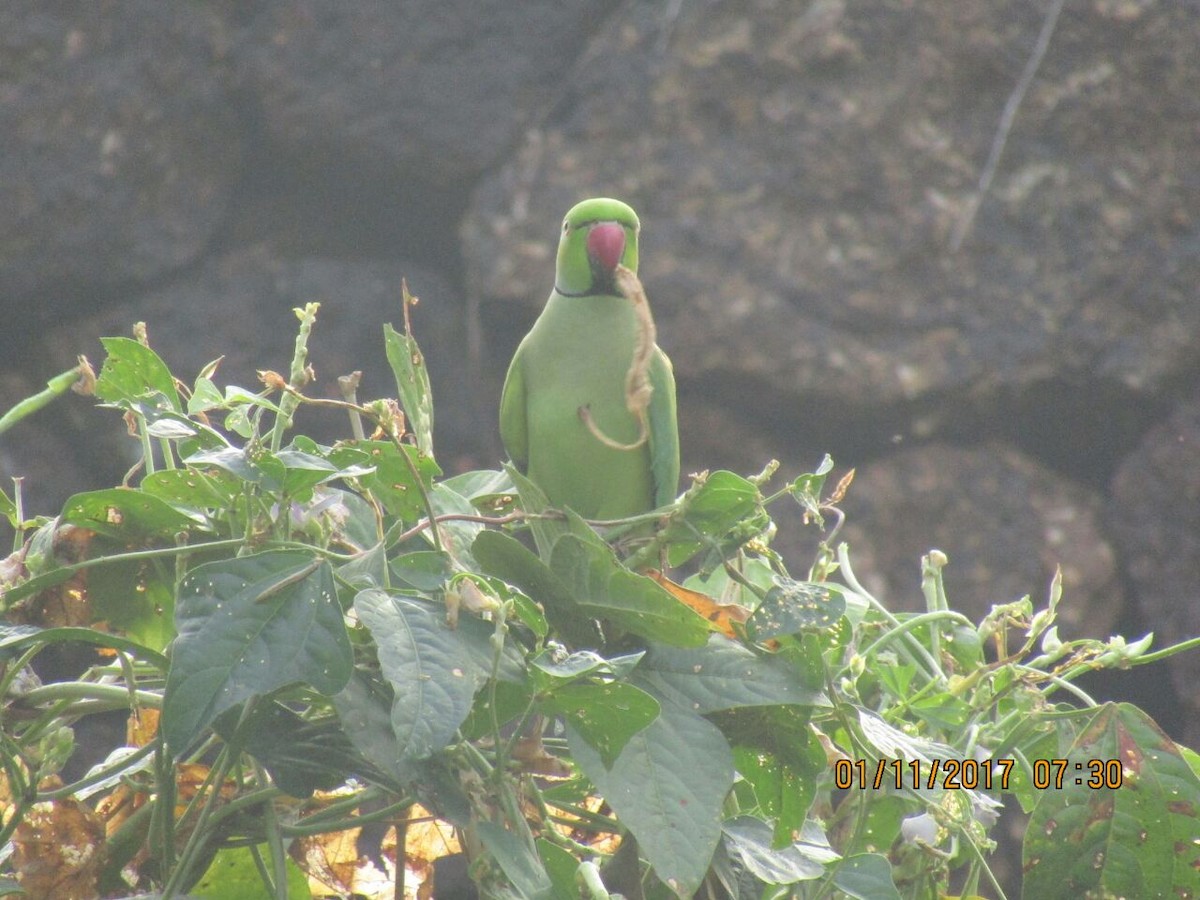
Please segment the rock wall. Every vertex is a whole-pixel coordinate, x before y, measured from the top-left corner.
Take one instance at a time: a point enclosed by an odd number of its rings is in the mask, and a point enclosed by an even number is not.
[[[933,546],[948,552],[950,597],[975,615],[1027,592],[1041,598],[1055,565],[1065,570],[1064,635],[1156,632],[1160,646],[1200,632],[1200,155],[1200,21],[1188,5],[1157,0],[699,0],[622,4],[612,0],[424,0],[395,4],[296,0],[94,1],[10,0],[0,16],[0,409],[33,392],[81,352],[99,358],[97,339],[145,318],[154,345],[184,378],[222,353],[224,379],[251,385],[255,368],[284,368],[290,354],[293,306],[323,301],[313,358],[324,390],[350,368],[366,369],[365,396],[389,391],[378,340],[380,323],[397,317],[400,276],[423,299],[415,325],[432,364],[442,462],[451,469],[500,461],[495,411],[506,361],[548,291],[560,215],[578,198],[607,193],[630,201],[643,217],[643,277],[679,381],[685,471],[728,466],[749,473],[775,455],[793,475],[832,452],[841,470],[857,466],[846,533],[866,582],[894,607],[918,606],[918,555]],[[132,450],[113,419],[72,398],[0,439],[2,475],[24,474],[28,509],[50,514],[71,491],[119,480]],[[1117,682],[1179,735],[1200,744],[1199,653],[1144,681]],[[312,422],[332,437],[340,422]]]

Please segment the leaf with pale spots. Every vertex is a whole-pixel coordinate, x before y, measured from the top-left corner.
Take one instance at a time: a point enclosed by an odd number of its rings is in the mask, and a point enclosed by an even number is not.
[[[774,586],[746,622],[747,633],[753,640],[760,641],[796,633],[809,628],[826,628],[832,626],[845,612],[846,602],[841,590],[835,586],[824,583],[799,582],[777,575]]]
[[[539,707],[542,712],[552,715],[561,715],[600,756],[605,767],[611,767],[631,738],[654,721],[659,716],[660,708],[658,701],[649,694],[631,684],[621,682],[569,684],[560,687],[540,700]]]
[[[176,639],[171,648],[171,661],[163,703],[162,731],[177,758],[217,716],[233,706],[293,683],[306,683],[321,694],[332,695],[344,687],[352,671],[352,655],[341,609],[336,599],[330,565],[302,552],[272,551],[199,565],[180,582],[175,613]]]
[[[100,534],[129,542],[138,542],[154,537],[166,537],[193,529],[207,530],[207,522],[204,517],[189,510],[182,510],[155,496],[139,491],[121,488],[113,488],[73,495],[65,502],[61,515],[61,522],[87,528]]]
[[[391,441],[349,441],[330,452],[329,461],[343,470],[351,466],[367,467],[374,470],[358,479],[359,483],[382,503],[389,513],[406,522],[416,521],[425,511],[421,489],[429,490],[433,477],[442,474],[434,459],[410,445],[398,446]]]

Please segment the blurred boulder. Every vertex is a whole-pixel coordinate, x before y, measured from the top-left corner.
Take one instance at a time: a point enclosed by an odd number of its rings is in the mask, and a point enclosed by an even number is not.
[[[74,303],[91,307],[120,288],[161,278],[198,258],[222,221],[239,175],[241,140],[237,118],[230,106],[222,57],[225,37],[222,23],[199,4],[164,4],[155,0],[98,0],[84,4],[35,0],[13,0],[0,6],[0,311],[31,326],[62,314]]]

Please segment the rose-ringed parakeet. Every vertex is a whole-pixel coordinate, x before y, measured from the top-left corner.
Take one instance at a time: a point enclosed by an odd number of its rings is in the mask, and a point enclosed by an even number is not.
[[[599,198],[582,201],[568,212],[562,225],[554,286],[545,308],[519,346],[508,370],[501,401],[500,422],[502,441],[513,462],[545,493],[553,506],[568,507],[588,519],[613,519],[637,515],[674,501],[678,485],[679,456],[674,377],[669,359],[657,346],[652,346],[647,374],[651,392],[645,419],[645,441],[641,424],[627,406],[627,377],[638,345],[640,325],[633,306],[616,285],[618,263],[637,273],[639,221],[633,209],[616,199]],[[611,440],[607,445],[584,421],[589,415],[597,430]],[[611,446],[612,442],[636,446],[629,450]]]

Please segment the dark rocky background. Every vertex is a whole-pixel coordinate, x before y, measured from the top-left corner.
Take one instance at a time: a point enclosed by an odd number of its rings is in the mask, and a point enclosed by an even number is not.
[[[295,326],[291,307],[322,301],[314,354],[322,392],[350,369],[365,369],[364,397],[389,392],[379,325],[397,319],[400,276],[422,300],[414,322],[433,371],[441,462],[451,471],[501,460],[495,415],[505,364],[549,291],[558,221],[571,203],[593,194],[618,195],[643,217],[643,278],[678,377],[685,471],[722,467],[754,473],[773,455],[792,476],[832,453],[842,471],[857,466],[846,532],[865,582],[896,608],[920,604],[918,556],[934,546],[948,552],[951,601],[975,615],[1029,592],[1040,602],[1056,565],[1066,573],[1062,636],[1156,633],[1158,646],[1200,633],[1200,25],[1194,5],[1160,0],[1065,0],[1013,0],[530,0],[406,0],[405,4],[300,1],[12,0],[0,6],[0,410],[35,391],[82,352],[99,362],[98,339],[146,319],[153,344],[183,378],[223,353],[223,380],[252,386],[255,368],[286,369]],[[52,514],[71,492],[118,482],[134,451],[118,420],[71,396],[0,439],[0,476],[23,475],[28,512]],[[1200,746],[1200,652],[1090,686],[1144,706],[1177,737]],[[332,437],[342,422],[310,422]]]

